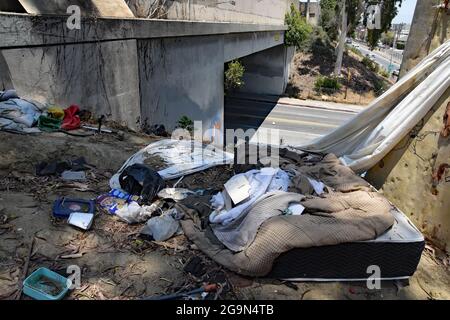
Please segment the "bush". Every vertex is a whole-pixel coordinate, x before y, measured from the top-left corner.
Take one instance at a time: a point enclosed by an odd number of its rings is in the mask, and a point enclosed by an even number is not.
[[[192,120],[188,117],[186,116],[182,116],[178,121],[178,127],[189,131],[192,132],[194,128],[194,124]]]
[[[245,70],[244,66],[238,61],[236,60],[231,62],[227,64],[227,69],[225,72],[225,84],[224,82],[225,90],[227,91],[238,88],[243,87],[244,83],[242,79],[245,71]]]
[[[324,88],[327,89],[338,90],[341,88],[341,84],[339,82],[338,78],[334,77],[319,76],[316,80],[314,84],[316,90],[319,91]]]
[[[375,94],[377,96],[379,96],[385,92],[387,88],[385,82],[377,79],[373,82]]]
[[[347,46],[347,49],[354,53],[355,54],[361,57],[363,57],[363,55],[360,50],[352,46]]]
[[[390,76],[389,72],[387,70],[383,69],[381,69],[379,73],[382,77],[389,78]]]
[[[375,62],[369,58],[368,57],[364,57],[362,61],[363,64],[371,71],[377,73],[379,72],[379,65]]]
[[[313,31],[313,27],[309,24],[308,24],[306,20],[295,7],[292,3],[291,5],[290,12],[286,14],[285,19],[285,24],[289,27],[285,34],[285,44],[288,46],[294,46],[298,49],[303,49],[307,43]]]

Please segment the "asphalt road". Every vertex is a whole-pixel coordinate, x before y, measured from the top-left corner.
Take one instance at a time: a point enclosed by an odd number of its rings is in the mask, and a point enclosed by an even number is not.
[[[275,145],[281,145],[300,146],[328,133],[345,122],[354,117],[361,107],[341,104],[303,100],[291,99],[269,100],[257,98],[227,97],[225,107],[225,126],[229,129],[242,129],[245,131],[249,129],[253,129],[257,132],[252,137],[251,142]]]
[[[384,69],[389,70],[389,66],[391,63],[390,59],[388,59],[378,53],[378,52],[374,51],[370,51],[370,49],[366,46],[360,43],[357,43],[353,42],[352,46],[353,46],[357,45],[357,49],[364,55],[368,55],[377,63],[384,68]],[[392,71],[394,70],[398,70],[400,69],[400,65],[394,62],[392,62],[393,67]]]

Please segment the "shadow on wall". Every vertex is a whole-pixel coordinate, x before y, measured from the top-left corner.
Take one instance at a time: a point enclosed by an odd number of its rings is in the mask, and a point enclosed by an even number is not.
[[[443,15],[441,19],[441,23],[439,35],[440,44],[442,44],[447,40],[450,38],[449,35],[448,24],[449,26],[450,15],[448,14],[443,13]]]
[[[242,129],[245,131],[249,129],[257,130],[275,107],[280,96],[271,96],[268,98],[261,95],[254,95],[239,93],[234,93],[225,95],[224,122],[225,129]]]
[[[14,85],[13,84],[11,75],[10,70],[2,51],[0,51],[0,91],[6,90],[9,89],[14,89]]]
[[[22,13],[26,13],[25,9],[23,7],[19,2],[18,0],[4,0],[0,1],[0,11],[7,12]]]

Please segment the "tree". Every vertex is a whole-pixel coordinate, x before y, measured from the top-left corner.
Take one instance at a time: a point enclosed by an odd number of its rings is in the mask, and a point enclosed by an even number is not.
[[[394,32],[390,31],[387,31],[381,35],[381,40],[383,44],[388,46],[391,47],[393,46],[394,40],[394,36],[395,36]]]
[[[285,41],[286,45],[290,46],[294,46],[299,49],[301,49],[305,43],[310,37],[313,31],[313,29],[311,25],[307,23],[306,18],[302,16],[297,8],[291,3],[290,12],[286,14],[285,18],[285,22],[288,27],[288,29],[285,34]]]
[[[342,67],[343,56],[345,45],[345,41],[348,33],[353,33],[356,26],[359,22],[364,8],[364,0],[340,0],[337,4],[337,9],[339,9],[339,16],[340,18],[338,46],[336,48],[336,54],[337,58],[335,66],[334,73],[336,76],[340,76]]]
[[[337,16],[336,12],[338,7],[337,0],[321,0],[320,3],[321,12],[320,19],[320,25],[327,34],[330,40],[337,40],[337,33],[338,29],[337,24]]]
[[[336,76],[340,76],[341,72],[344,47],[345,47],[345,39],[349,33],[353,33],[360,20],[362,15],[364,18],[364,24],[367,24],[368,12],[368,7],[372,5],[381,5],[381,29],[376,29],[368,30],[368,41],[369,45],[373,50],[380,39],[382,34],[390,29],[393,18],[397,15],[398,11],[397,6],[401,6],[403,0],[337,0],[335,10],[335,21],[338,21],[338,44],[336,48],[336,54],[337,58],[334,72]],[[321,5],[327,10],[326,15],[330,14],[329,8],[333,4],[333,0],[322,0]],[[327,16],[327,19],[331,20],[333,19]]]

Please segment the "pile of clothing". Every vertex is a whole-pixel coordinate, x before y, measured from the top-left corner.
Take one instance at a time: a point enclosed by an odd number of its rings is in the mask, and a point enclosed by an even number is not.
[[[211,197],[190,197],[177,204],[176,208],[186,216],[181,223],[184,233],[201,250],[218,263],[235,272],[251,276],[264,276],[270,272],[275,261],[281,254],[292,249],[331,245],[350,242],[372,240],[388,230],[394,223],[394,218],[391,213],[392,205],[363,179],[341,163],[335,155],[331,154],[320,156],[305,154],[284,150],[279,168],[268,168],[256,169],[233,177],[226,183],[223,191]]]
[[[34,128],[33,128],[41,114],[45,111],[46,107],[38,102],[30,100],[20,99],[15,90],[8,90],[6,91],[0,91],[0,129],[5,130],[23,132],[29,133],[34,132],[40,132]]]
[[[31,100],[20,98],[15,90],[7,90],[5,91],[0,91],[0,130],[25,133],[35,133],[43,131],[49,132],[61,130],[71,130],[78,129],[81,123],[80,116],[80,108],[76,105],[72,105],[65,109],[55,106],[50,106]]]

